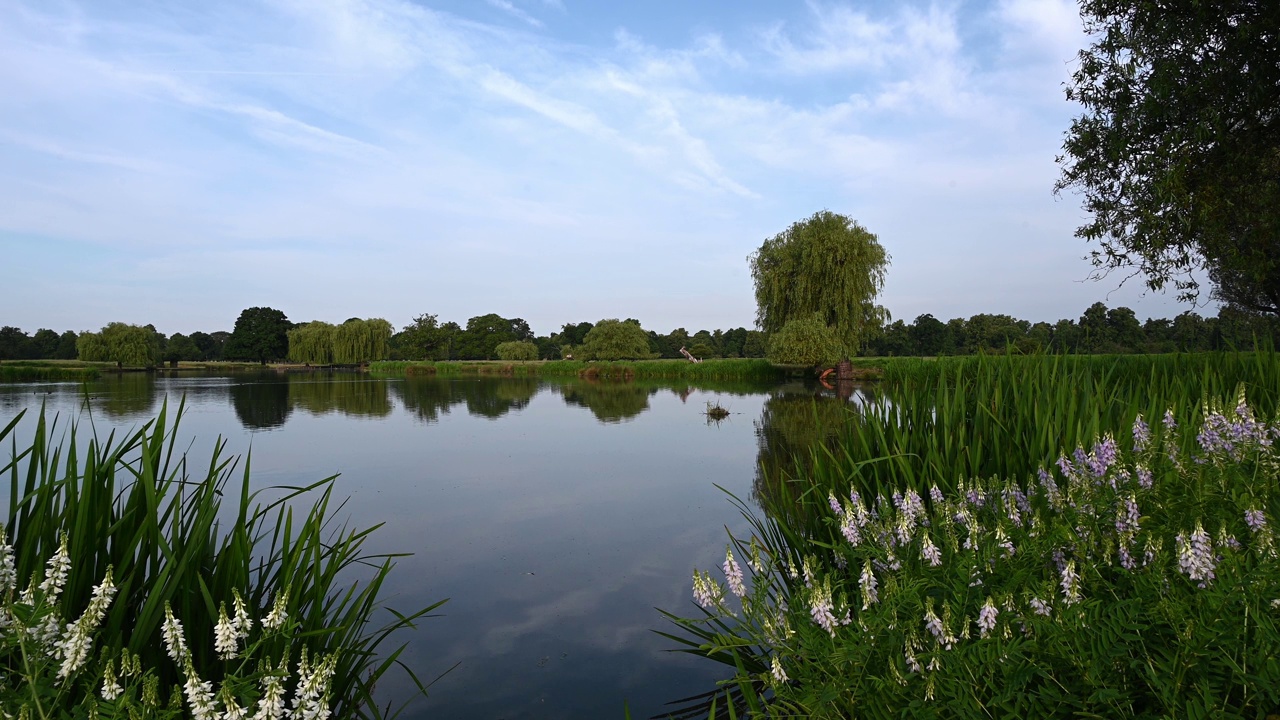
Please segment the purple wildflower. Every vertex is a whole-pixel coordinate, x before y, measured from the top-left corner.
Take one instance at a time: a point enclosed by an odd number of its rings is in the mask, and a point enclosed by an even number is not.
[[[1123,505],[1117,508],[1117,515],[1115,525],[1116,531],[1118,535],[1124,535],[1138,531],[1140,520],[1140,513],[1134,496],[1130,495],[1124,499]]]
[[[1032,597],[1028,603],[1036,614],[1044,616],[1049,616],[1051,613],[1051,609],[1048,604],[1036,597]]]
[[[1262,510],[1254,508],[1245,511],[1245,520],[1250,529],[1255,533],[1261,532],[1267,525],[1265,514]]]
[[[995,628],[998,612],[989,596],[977,617],[977,624],[979,629],[980,637],[985,637]]]
[[[1064,476],[1072,476],[1074,468],[1065,455],[1061,455],[1057,462],[1058,467]]]
[[[1075,604],[1080,598],[1079,578],[1076,572],[1074,560],[1067,560],[1061,571],[1061,578],[1060,583],[1065,599],[1067,605]]]
[[[693,593],[695,602],[705,609],[710,610],[721,605],[723,596],[720,586],[706,573],[695,570],[693,578]]]
[[[731,549],[727,548],[726,553],[726,558],[723,565],[723,569],[730,589],[733,594],[739,597],[744,597],[746,592],[743,579],[743,571],[733,555]]]
[[[829,504],[834,514],[838,517],[842,517],[846,513],[840,502],[833,493],[829,493]]]
[[[1177,535],[1178,561],[1180,570],[1192,580],[1198,582],[1198,587],[1205,588],[1214,578],[1215,559],[1212,542],[1198,521],[1196,527],[1189,537],[1184,532]]]
[[[1165,429],[1170,431],[1176,429],[1177,425],[1171,408],[1166,410],[1162,422]]]
[[[935,613],[932,607],[929,607],[924,617],[926,628],[933,636],[937,642],[947,650],[951,650],[954,645],[955,638],[947,633],[943,623]]]
[[[810,612],[811,616],[816,623],[834,637],[838,622],[833,612],[830,584],[825,582],[822,586],[814,589]]]
[[[932,566],[936,567],[941,565],[941,554],[938,548],[932,542],[929,536],[926,533],[923,537],[921,552],[921,558],[926,561]]]
[[[860,578],[863,603],[862,609],[865,610],[878,601],[877,582],[873,573],[869,559],[864,565]]]
[[[939,489],[935,483],[930,489],[930,496],[933,502],[940,505],[944,500],[942,492]]]
[[[1136,472],[1139,486],[1144,489],[1150,489],[1153,485],[1153,476],[1150,470],[1142,466],[1138,466]]]
[[[1140,413],[1135,419],[1133,426],[1133,438],[1134,442],[1133,447],[1135,453],[1143,453],[1147,448],[1151,438],[1150,428]]]
[[[1094,478],[1102,478],[1116,461],[1117,455],[1117,448],[1114,439],[1108,433],[1100,443],[1095,443],[1093,450],[1087,457],[1084,463]]]

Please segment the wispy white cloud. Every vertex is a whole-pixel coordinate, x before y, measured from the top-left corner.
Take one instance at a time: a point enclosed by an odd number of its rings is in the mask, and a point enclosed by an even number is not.
[[[485,0],[488,4],[503,11],[524,22],[536,28],[543,28],[543,23],[539,20],[516,6],[508,0]]]

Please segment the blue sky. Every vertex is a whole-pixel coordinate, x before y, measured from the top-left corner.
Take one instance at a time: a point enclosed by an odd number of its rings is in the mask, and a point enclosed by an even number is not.
[[[576,2],[572,0],[274,0],[225,2],[0,0],[0,242],[7,271],[0,289],[1,324],[86,331],[113,321],[152,323],[164,333],[230,329],[242,308],[266,304],[298,321],[383,317],[400,327],[422,312],[459,322],[486,313],[523,317],[541,335],[564,323],[633,316],[651,330],[751,327],[756,312],[746,257],[767,238],[822,208],[849,215],[874,232],[893,258],[882,300],[896,318],[1004,313],[1035,321],[1077,317],[1092,302],[1132,306],[1140,317],[1174,315],[1186,308],[1117,275],[1089,283],[1088,246],[1072,234],[1084,217],[1075,196],[1052,196],[1063,133],[1076,111],[1062,93],[1084,39],[1072,1],[1004,0],[993,2]]]

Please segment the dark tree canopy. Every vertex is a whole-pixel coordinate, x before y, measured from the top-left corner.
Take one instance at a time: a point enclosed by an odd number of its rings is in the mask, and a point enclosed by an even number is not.
[[[288,333],[292,326],[285,314],[281,311],[267,307],[252,307],[242,311],[231,334],[227,339],[223,349],[223,357],[232,360],[251,360],[263,363],[286,358],[288,351]]]
[[[1078,189],[1092,218],[1076,234],[1098,246],[1090,253],[1100,275],[1114,269],[1137,270],[1153,290],[1173,283],[1185,299],[1196,298],[1199,289],[1190,271],[1206,267],[1221,299],[1256,312],[1280,313],[1280,8],[1276,0],[1229,0],[1203,3],[1126,0],[1082,0],[1081,16],[1094,44],[1082,51],[1066,96],[1085,108],[1066,134],[1057,190]]]
[[[758,307],[757,323],[766,333],[776,333],[791,321],[811,322],[815,312],[824,324],[832,328],[845,356],[854,354],[874,329],[881,327],[889,318],[888,310],[874,302],[882,289],[890,259],[875,235],[850,218],[823,210],[765,241],[758,251],[749,258]]]

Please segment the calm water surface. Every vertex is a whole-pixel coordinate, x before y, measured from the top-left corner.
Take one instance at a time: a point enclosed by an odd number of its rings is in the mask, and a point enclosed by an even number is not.
[[[104,430],[134,428],[186,397],[182,430],[196,458],[206,458],[217,436],[225,437],[229,453],[250,455],[254,485],[305,484],[341,472],[336,494],[351,497],[337,517],[359,527],[385,523],[373,536],[370,551],[414,553],[400,560],[384,588],[385,604],[406,612],[448,597],[438,616],[421,622],[402,658],[425,682],[453,668],[405,711],[405,718],[621,718],[625,701],[637,719],[662,714],[668,702],[708,691],[727,674],[713,662],[670,651],[674,644],[652,630],[671,630],[654,608],[692,615],[691,571],[719,566],[727,540],[725,527],[742,534],[748,526],[716,484],[745,500],[751,499],[759,461],[812,441],[813,390],[741,383],[707,386],[557,382],[526,378],[378,379],[361,374],[263,374],[225,376],[124,375],[89,384],[0,384],[0,424],[43,401],[50,413]],[[377,689],[384,700],[394,702],[408,694],[407,679],[394,675]],[[703,413],[709,400],[730,409],[730,418],[710,425]],[[30,437],[33,411],[16,433],[20,442]]]

